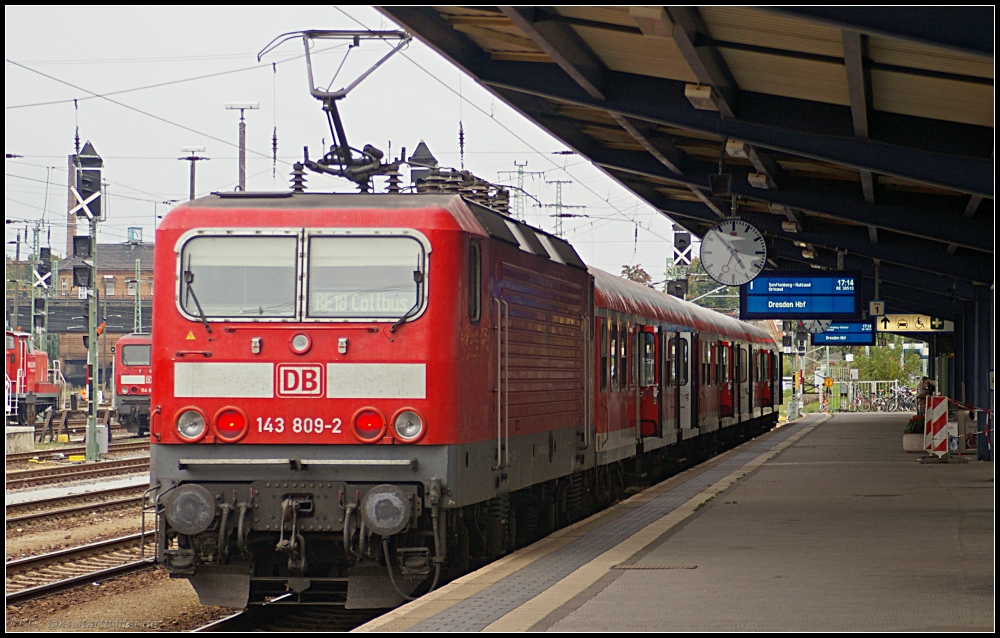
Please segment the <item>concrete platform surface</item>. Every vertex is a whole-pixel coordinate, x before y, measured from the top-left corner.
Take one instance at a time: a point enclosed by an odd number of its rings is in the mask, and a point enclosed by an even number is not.
[[[919,464],[917,455],[903,452],[901,440],[908,414],[847,414],[804,417],[660,484],[608,510],[561,531],[357,629],[369,631],[994,631],[994,464]]]

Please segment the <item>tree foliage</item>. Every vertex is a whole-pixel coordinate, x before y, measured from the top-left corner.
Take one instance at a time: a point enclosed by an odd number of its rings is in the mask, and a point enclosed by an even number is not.
[[[623,265],[621,276],[626,279],[648,286],[652,281],[651,276],[642,268],[641,264],[636,264],[635,266]]]
[[[692,300],[704,295],[708,295],[694,302],[700,306],[720,311],[730,315],[739,308],[739,286],[726,286],[713,293],[715,289],[719,288],[720,284],[710,278],[701,266],[700,259],[696,257],[692,260],[692,264],[689,270],[689,283],[687,299]]]

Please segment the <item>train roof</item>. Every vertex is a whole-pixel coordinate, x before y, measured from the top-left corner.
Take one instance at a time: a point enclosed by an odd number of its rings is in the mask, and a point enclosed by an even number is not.
[[[596,268],[588,268],[595,280],[595,306],[657,319],[680,328],[693,328],[700,332],[708,332],[728,338],[760,343],[774,343],[773,339],[763,330],[752,325],[655,290],[644,285],[621,278]]]
[[[217,193],[188,202],[173,210],[159,228],[190,228],[193,222],[189,214],[207,209],[252,211],[257,210],[264,212],[277,209],[313,210],[322,209],[357,210],[420,210],[433,209],[449,213],[459,228],[467,232],[491,237],[512,245],[525,252],[583,270],[587,268],[573,247],[565,240],[453,193],[403,193],[399,194],[377,193],[295,193],[287,192],[249,192]],[[279,225],[280,219],[268,218],[270,224]]]

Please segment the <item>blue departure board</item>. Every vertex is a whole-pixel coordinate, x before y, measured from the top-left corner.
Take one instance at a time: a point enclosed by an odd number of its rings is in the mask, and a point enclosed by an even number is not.
[[[875,345],[876,330],[873,321],[866,321],[862,322],[833,322],[824,333],[812,334],[812,345]]]
[[[740,287],[740,319],[826,319],[843,321],[861,319],[860,304],[857,288],[860,281],[859,274],[839,271],[817,274],[801,271],[765,271],[754,280]]]

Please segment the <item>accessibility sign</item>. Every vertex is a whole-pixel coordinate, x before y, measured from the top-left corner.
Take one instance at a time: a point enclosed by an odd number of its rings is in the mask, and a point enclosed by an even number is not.
[[[880,332],[954,332],[954,323],[940,318],[916,314],[887,314],[877,319],[876,323]]]

